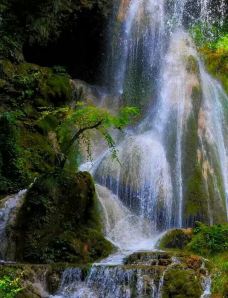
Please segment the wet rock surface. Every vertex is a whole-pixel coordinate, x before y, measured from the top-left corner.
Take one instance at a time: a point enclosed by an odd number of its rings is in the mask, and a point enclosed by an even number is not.
[[[97,264],[93,266],[87,275],[83,275],[79,268],[75,269],[67,269],[64,273],[62,279],[62,284],[55,297],[88,297],[82,295],[93,295],[89,297],[100,297],[98,298],[108,297],[112,298],[117,297],[146,297],[192,297],[199,298],[203,292],[203,281],[207,272],[201,270],[204,263],[203,259],[199,257],[181,254],[169,253],[158,251],[152,252],[140,252],[134,253],[124,259],[123,264],[118,265],[104,264]]]

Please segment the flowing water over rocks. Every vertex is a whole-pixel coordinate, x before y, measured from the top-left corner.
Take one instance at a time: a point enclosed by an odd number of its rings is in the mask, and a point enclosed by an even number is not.
[[[188,281],[194,289],[183,288],[179,294],[184,294],[184,297],[200,297],[201,293],[206,293],[206,284],[202,286],[201,281],[202,279],[205,283],[206,277],[199,273],[203,261],[199,259],[199,262],[195,269],[192,269],[190,265],[186,265],[188,260],[181,256],[173,256],[163,252],[140,252],[132,254],[124,259],[122,265],[111,265],[95,264],[91,269],[87,275],[80,269],[68,269],[64,272],[61,286],[59,292],[56,296],[50,296],[57,298],[65,298],[69,297],[73,298],[85,298],[87,297],[106,298],[148,297],[158,298],[162,296],[162,291],[165,290],[168,295],[170,287],[176,288],[172,284],[172,279],[170,275],[180,274],[186,277]],[[198,282],[196,278],[198,276]]]
[[[13,245],[12,241],[10,244],[11,239],[10,238],[8,234],[7,236],[7,229],[13,222],[15,215],[16,210],[20,208],[22,202],[27,190],[22,190],[17,193],[17,194],[10,196],[6,198],[1,202],[0,211],[0,240],[1,238],[0,247],[0,260],[5,261],[9,259],[13,260],[9,257],[9,253],[11,250],[10,246],[14,246]]]
[[[81,167],[91,171],[97,183],[96,188],[104,220],[105,235],[117,248],[117,252],[99,263],[94,265],[86,276],[78,269],[65,271],[62,284],[57,297],[109,297],[152,297],[157,298],[177,294],[186,297],[210,297],[211,278],[203,266],[204,260],[198,260],[196,267],[182,256],[174,256],[161,252],[144,252],[153,250],[161,232],[174,227],[191,227],[197,219],[210,224],[227,221],[228,215],[228,116],[227,112],[228,98],[220,84],[207,73],[187,30],[189,25],[200,20],[204,21],[205,28],[213,23],[213,6],[211,1],[199,0],[194,3],[195,8],[191,12],[187,8],[193,2],[186,0],[165,1],[157,0],[122,0],[115,11],[117,20],[113,22],[111,60],[108,67],[110,92],[115,100],[110,106],[110,99],[107,107],[115,109],[123,104],[137,105],[141,107],[144,115],[138,124],[127,131],[118,143],[118,161],[113,159],[109,151],[99,153],[93,165],[88,163]],[[222,23],[224,11],[224,2],[220,1],[220,14]]]
[[[90,270],[75,268],[64,270],[60,291],[53,297],[60,298],[111,298],[150,297],[159,298],[165,294],[167,298],[177,294],[183,297],[210,297],[211,279],[204,267],[204,261],[200,258],[193,262],[189,256],[174,255],[156,251],[156,243],[164,231],[174,227],[191,227],[197,219],[210,224],[228,221],[228,98],[219,83],[207,73],[188,31],[189,23],[197,23],[200,18],[207,27],[213,21],[212,1],[206,0],[195,0],[197,13],[192,14],[187,10],[190,0],[120,0],[114,18],[111,43],[112,47],[108,70],[109,76],[109,95],[102,97],[96,104],[116,110],[123,104],[136,105],[142,108],[143,115],[138,124],[124,132],[121,139],[117,139],[118,161],[113,159],[111,153],[99,148],[96,160],[90,169],[97,184],[96,189],[103,217],[105,237],[116,246],[116,252],[107,258],[93,265]],[[0,212],[0,235],[2,240],[0,247],[0,258],[7,259],[6,250],[8,245],[6,228],[10,223],[15,210],[23,198],[25,190],[6,200]],[[224,1],[221,0],[220,8],[221,22],[223,21]],[[88,170],[88,163],[81,167]],[[116,99],[113,103],[110,98]],[[95,90],[90,90],[91,95]]]
[[[113,76],[113,85],[111,89],[115,96],[119,95],[119,104],[124,103],[137,104],[145,109],[145,115],[139,124],[126,133],[124,139],[119,142],[118,149],[119,163],[113,160],[109,152],[101,154],[92,170],[96,181],[105,186],[118,196],[125,206],[141,217],[150,221],[152,227],[160,231],[173,227],[193,226],[194,221],[199,220],[212,224],[227,221],[228,204],[227,185],[228,178],[227,147],[227,110],[228,98],[219,83],[206,72],[191,38],[185,27],[184,21],[188,1],[173,1],[172,7],[167,11],[164,1],[143,1],[133,0],[121,5],[117,17],[115,34],[113,36],[113,57],[110,72]],[[206,21],[210,19],[211,1],[198,1],[200,18]],[[193,194],[195,190],[201,201],[197,202]],[[113,108],[118,101],[114,99]],[[195,23],[199,20],[195,16]]]

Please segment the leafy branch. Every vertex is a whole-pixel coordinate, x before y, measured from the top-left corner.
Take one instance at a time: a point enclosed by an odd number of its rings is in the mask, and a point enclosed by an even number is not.
[[[79,141],[80,139],[84,139],[90,148],[91,140],[87,133],[87,132],[93,130],[97,130],[106,142],[108,146],[112,151],[113,157],[117,159],[117,154],[115,146],[115,142],[112,137],[110,133],[110,129],[116,129],[121,130],[127,125],[131,123],[138,116],[139,112],[137,108],[133,107],[125,107],[120,110],[118,114],[113,114],[105,108],[97,107],[93,105],[87,105],[81,102],[76,104],[76,108],[66,107],[47,111],[43,112],[43,118],[54,116],[59,119],[59,124],[56,128],[56,130],[59,140],[62,153],[58,157],[58,163],[60,167],[64,167],[66,161],[73,145]]]

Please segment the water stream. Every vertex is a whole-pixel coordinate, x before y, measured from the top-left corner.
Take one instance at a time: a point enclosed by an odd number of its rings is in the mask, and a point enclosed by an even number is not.
[[[5,261],[8,259],[7,256],[9,249],[10,251],[9,246],[13,244],[10,241],[9,237],[7,234],[7,229],[13,220],[13,218],[15,215],[14,213],[16,209],[20,208],[22,202],[27,190],[22,190],[17,193],[18,194],[12,195],[7,197],[1,201],[0,212],[0,240],[1,238],[0,245],[0,259],[1,261]]]
[[[78,268],[65,271],[59,293],[56,297],[106,297],[110,298],[141,297],[162,297],[162,290],[166,271],[178,261],[174,259],[158,277],[156,269],[152,272],[136,267],[124,267],[124,260],[136,251],[153,251],[160,234],[173,227],[190,227],[197,219],[211,224],[228,220],[228,98],[219,83],[207,73],[187,29],[188,24],[187,20],[191,20],[190,24],[200,20],[204,22],[205,28],[213,23],[213,3],[209,0],[195,0],[195,12],[187,10],[189,0],[176,0],[169,3],[163,0],[120,0],[115,11],[111,41],[111,61],[108,66],[110,95],[115,99],[111,106],[114,110],[123,104],[139,105],[145,114],[137,125],[125,132],[117,146],[119,162],[113,159],[109,151],[102,152],[95,160],[94,164],[85,163],[81,168],[90,170],[97,182],[96,188],[102,211],[105,235],[117,248],[117,252],[99,263],[94,265],[86,278]],[[211,278],[207,273],[202,282],[202,297],[210,297]],[[221,23],[224,15],[224,2],[220,0]],[[197,206],[196,198],[201,201]],[[148,273],[150,277],[144,280]]]

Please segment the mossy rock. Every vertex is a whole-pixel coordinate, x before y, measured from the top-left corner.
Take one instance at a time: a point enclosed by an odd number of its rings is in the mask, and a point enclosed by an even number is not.
[[[159,248],[164,249],[166,248],[171,249],[181,249],[185,248],[187,244],[191,241],[192,237],[192,230],[190,229],[175,229],[167,232],[161,239],[159,243]]]
[[[65,73],[56,71],[55,69],[44,67],[29,63],[24,63],[14,64],[8,60],[0,60],[0,89],[1,93],[0,122],[0,195],[4,196],[27,187],[37,176],[54,171],[57,152],[59,145],[57,136],[54,140],[49,136],[53,134],[58,122],[54,117],[50,121],[50,117],[42,120],[42,111],[45,109],[54,109],[56,106],[65,105],[71,101],[73,96],[71,91],[73,90],[69,76]]]
[[[9,96],[9,99],[4,102],[7,105],[11,107],[22,107],[29,102],[33,104],[33,108],[44,106],[56,105],[58,106],[72,101],[73,97],[73,87],[71,83],[70,78],[66,73],[56,73],[54,69],[39,66],[35,64],[27,63],[21,63],[17,65],[13,64],[8,60],[2,60],[0,63],[0,78],[4,83],[4,94]]]
[[[221,81],[222,84],[227,94],[228,92],[228,75],[227,77],[228,69],[228,51],[225,49],[213,49],[206,46],[207,47],[203,47],[199,50],[201,55],[204,60],[207,70],[214,76]]]
[[[106,256],[111,252],[112,246],[103,236],[97,201],[93,182],[91,176],[86,172],[74,174],[66,172],[56,172],[52,174],[44,175],[37,179],[32,187],[28,192],[23,205],[18,215],[15,231],[15,236],[17,247],[16,260],[37,263],[67,262],[82,263],[87,263]]]
[[[26,171],[23,171],[22,158],[19,143],[19,131],[16,120],[13,114],[14,113],[7,112],[0,114],[0,195],[3,195],[15,192],[20,189],[26,186],[27,180],[28,179]]]
[[[191,55],[192,56],[188,56],[187,59],[186,64],[187,62],[186,67],[186,69],[189,73],[197,75],[199,75],[199,67],[198,62],[195,57]]]
[[[41,97],[44,97],[45,99],[58,104],[60,103],[69,102],[72,100],[73,94],[73,88],[68,77],[64,75],[58,74],[52,74],[50,77],[43,81],[40,85]]]
[[[186,297],[193,298],[198,298],[201,296],[202,292],[202,287],[199,278],[196,278],[196,274],[194,270],[188,269],[185,270],[177,268],[170,268],[166,273],[164,277],[164,283],[162,293],[162,297],[165,298],[188,298]]]
[[[18,293],[13,296],[8,297],[25,298],[32,298],[49,297],[49,294],[54,294],[60,286],[61,281],[61,277],[65,269],[68,268],[69,264],[38,265],[31,264],[13,263],[4,263],[0,265],[0,281],[6,277],[10,280],[14,282],[12,285],[16,284],[19,290]],[[88,267],[80,267],[83,273],[88,271]],[[10,286],[7,290],[7,294],[10,295]],[[1,290],[0,292],[0,297],[5,298],[5,295],[1,297]]]

